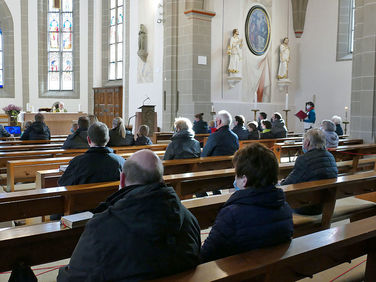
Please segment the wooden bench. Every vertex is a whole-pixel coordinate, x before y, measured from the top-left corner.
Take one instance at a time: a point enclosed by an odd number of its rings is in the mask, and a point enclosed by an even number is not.
[[[53,143],[51,144],[40,144],[20,145],[14,145],[0,146],[0,152],[16,151],[20,151],[39,150],[58,149],[60,149],[63,145],[63,143]]]
[[[315,274],[341,264],[362,256],[367,254],[367,261],[365,275],[365,281],[376,281],[376,217],[372,217],[367,219],[307,235],[303,237],[293,239],[291,242],[263,249],[259,249],[198,265],[196,268],[185,272],[156,280],[154,281],[296,281],[306,277],[311,277]]]
[[[7,146],[16,145],[22,145],[37,144],[41,144],[60,143],[65,143],[63,142],[67,139],[65,138],[53,138],[55,139],[47,140],[14,140],[0,141],[0,146],[2,146],[9,145]]]
[[[159,142],[157,141],[167,141],[171,140],[172,136],[173,136],[174,132],[154,132],[152,137],[152,141],[155,145],[156,144]],[[203,140],[206,138],[211,134],[208,133],[206,134],[195,134],[194,138],[201,143],[205,141]]]

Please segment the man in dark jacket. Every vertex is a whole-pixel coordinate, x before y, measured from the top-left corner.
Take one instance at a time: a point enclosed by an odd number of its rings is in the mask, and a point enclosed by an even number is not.
[[[87,141],[87,133],[89,125],[89,118],[85,116],[81,116],[78,120],[78,128],[74,133],[69,135],[64,143],[62,147],[64,149],[82,149],[89,148],[89,145]]]
[[[81,155],[77,156],[71,160],[66,170],[57,183],[62,186],[111,181],[115,181],[120,179],[120,174],[125,160],[121,157],[113,153],[113,150],[106,146],[109,140],[109,132],[107,126],[100,122],[98,122],[93,124],[89,127],[87,140],[90,147],[88,151]]]
[[[234,119],[235,119],[234,123],[235,125],[232,130],[238,137],[239,140],[248,140],[248,136],[249,134],[248,130],[244,127],[245,120],[244,116],[240,115],[236,115]]]
[[[275,245],[291,240],[293,233],[292,211],[285,199],[283,190],[275,187],[278,175],[278,163],[274,153],[259,143],[255,143],[238,151],[235,155],[233,160],[235,169],[235,180],[234,185],[236,190],[218,213],[217,217],[208,237],[203,244],[201,251],[201,257],[203,262],[209,261],[259,248]]]
[[[217,131],[209,136],[206,144],[203,149],[201,156],[203,157],[212,156],[216,156],[233,155],[239,147],[239,143],[238,136],[233,132],[229,128],[230,123],[231,125],[232,119],[230,114],[227,111],[221,110],[216,117]]]
[[[280,113],[277,112],[273,114],[272,120],[272,124],[271,133],[272,133],[274,138],[286,138],[287,136],[287,129]]]
[[[199,141],[194,139],[194,133],[192,129],[192,124],[190,120],[186,118],[176,118],[174,125],[176,129],[176,133],[172,136],[171,141],[172,141],[167,147],[166,151],[164,155],[164,160],[196,158],[200,157],[201,151],[200,145]]]
[[[23,140],[50,140],[50,131],[46,124],[44,122],[44,118],[43,114],[39,113],[35,115],[35,121],[30,127],[25,130],[20,139]]]
[[[319,129],[311,129],[305,133],[303,144],[303,150],[304,154],[299,156],[296,161],[292,172],[287,177],[287,178],[281,181],[281,185],[285,185],[311,181],[325,179],[336,178],[338,174],[337,166],[333,155],[326,150],[325,142],[326,142],[324,133]],[[322,210],[322,205],[313,205],[315,206],[304,207],[295,211],[300,214],[311,215],[321,214]]]
[[[174,274],[194,267],[199,263],[200,239],[200,230],[197,220],[181,203],[173,189],[163,184],[163,166],[156,154],[149,150],[143,150],[135,153],[126,161],[121,176],[121,189],[110,197],[95,210],[95,215],[88,223],[72,255],[69,265],[59,270],[57,281],[132,281],[147,280]]]

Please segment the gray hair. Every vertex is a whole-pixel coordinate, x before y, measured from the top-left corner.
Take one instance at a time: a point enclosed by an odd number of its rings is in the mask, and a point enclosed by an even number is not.
[[[337,124],[341,124],[342,122],[342,118],[339,116],[335,115],[332,117],[332,121],[337,125]]]
[[[232,119],[231,115],[228,111],[224,110],[222,110],[218,112],[217,116],[221,121],[224,125],[230,125],[232,123]]]
[[[309,146],[312,150],[313,148],[320,149],[326,149],[326,139],[324,134],[321,129],[313,128],[306,132],[304,136],[304,140],[306,140],[308,139],[310,143],[310,146]]]
[[[186,130],[192,132],[193,132],[192,127],[192,122],[187,118],[181,117],[179,117],[175,119],[174,126],[179,129],[182,130]]]
[[[144,184],[149,184],[157,182],[162,182],[163,178],[164,168],[162,162],[158,156],[154,152],[155,158],[153,158],[154,162],[152,165],[152,169],[148,169],[137,162],[131,159],[126,160],[123,167],[123,172],[127,181],[133,183]]]
[[[334,132],[336,130],[336,126],[333,121],[327,120],[323,120],[322,123],[322,129],[325,131],[329,131]]]
[[[105,146],[109,141],[109,131],[107,125],[101,122],[96,122],[91,125],[88,130],[88,135],[90,139],[92,142],[93,143],[98,146]]]

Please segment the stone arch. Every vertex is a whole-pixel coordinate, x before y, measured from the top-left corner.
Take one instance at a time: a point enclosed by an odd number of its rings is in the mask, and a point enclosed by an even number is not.
[[[13,19],[10,11],[7,5],[4,0],[0,0],[0,28],[3,34],[4,67],[4,87],[0,89],[0,98],[15,98],[15,93],[14,60],[14,28]]]

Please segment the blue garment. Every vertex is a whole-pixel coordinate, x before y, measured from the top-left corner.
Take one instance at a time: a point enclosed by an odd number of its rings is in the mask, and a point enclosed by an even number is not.
[[[281,182],[281,185],[285,185],[298,183],[311,181],[325,179],[336,178],[338,174],[338,170],[335,159],[331,153],[326,150],[321,149],[313,149],[302,155],[298,156],[298,157],[295,163],[293,171],[288,175],[288,177]],[[305,207],[296,210],[297,213],[307,215],[314,215],[322,213],[322,205],[313,205]]]
[[[235,126],[234,127],[232,130],[238,137],[239,140],[248,140],[248,136],[249,134],[248,130],[243,126],[245,125],[239,125],[239,124]]]
[[[135,142],[135,145],[138,146],[148,145],[152,145],[153,143],[149,137],[145,136],[138,136]]]
[[[339,136],[343,135],[343,130],[340,124],[336,124],[336,131],[335,131],[337,134]]]
[[[65,141],[62,147],[62,149],[84,149],[89,148],[89,145],[87,139],[87,128],[78,128],[74,133],[69,135]]]
[[[193,132],[194,130],[195,134],[207,134],[209,129],[208,126],[207,122],[203,121],[204,120],[200,120],[198,121],[194,121],[193,128]]]
[[[192,132],[187,130],[181,130],[173,135],[171,139],[172,142],[167,146],[164,156],[164,160],[180,159],[195,158],[199,158],[201,153],[201,149],[199,141],[195,140]]]
[[[51,138],[50,130],[49,129],[47,125],[43,122],[33,122],[33,124],[24,131],[20,139],[23,140],[50,140]]]
[[[224,205],[217,216],[214,224],[207,239],[205,241],[201,250],[201,258],[203,262],[209,261],[259,248],[275,245],[291,240],[293,233],[292,211],[285,199],[284,191],[272,185],[271,186],[260,188],[247,188],[243,190],[236,191]]]
[[[209,135],[206,145],[205,145],[201,154],[202,157],[213,156],[218,156],[233,155],[239,148],[239,141],[237,135],[230,130],[228,124],[227,126],[223,126],[218,129],[214,134]]]
[[[316,119],[316,117],[315,110],[313,109],[308,112],[308,116],[307,119],[304,119],[303,122],[310,123],[315,123]]]

